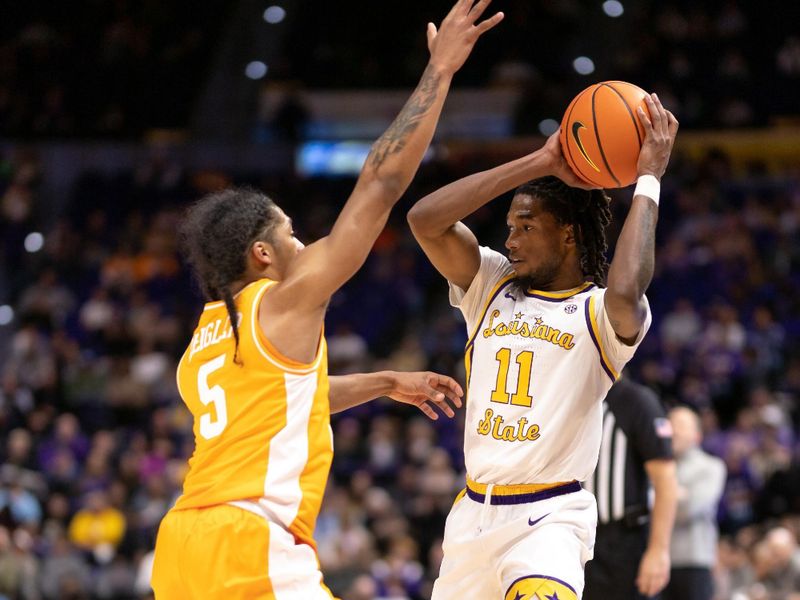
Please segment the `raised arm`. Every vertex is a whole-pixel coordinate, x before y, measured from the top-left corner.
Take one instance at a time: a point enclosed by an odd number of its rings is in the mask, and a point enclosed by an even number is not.
[[[646,318],[646,309],[644,294],[652,278],[654,267],[655,230],[658,214],[658,185],[651,180],[655,187],[648,192],[656,198],[635,192],[630,209],[617,242],[615,253],[609,269],[605,299],[605,305],[609,320],[618,337],[627,342],[634,342]],[[654,177],[659,183],[666,169],[678,128],[678,120],[662,106],[657,95],[646,96],[650,119],[640,107],[638,112],[646,132],[644,143],[638,161],[638,177],[648,175]]]
[[[480,35],[495,26],[504,17],[501,12],[482,22],[476,23],[491,0],[480,0],[473,7],[473,0],[458,0],[437,30],[433,24],[429,24],[427,33],[430,59],[418,86],[396,119],[387,130],[373,145],[353,191],[328,236],[307,247],[293,263],[283,282],[281,294],[288,299],[293,310],[320,306],[362,266],[372,246],[385,225],[391,210],[409,185],[430,143],[454,73],[462,66]]]
[[[474,235],[461,221],[486,203],[530,180],[553,174],[572,187],[586,187],[567,166],[560,151],[559,134],[555,133],[547,141],[543,147],[531,154],[489,170],[477,173],[456,181],[419,200],[409,212],[407,218],[413,234],[432,263],[446,279],[463,289],[468,289],[480,266],[478,242]]]

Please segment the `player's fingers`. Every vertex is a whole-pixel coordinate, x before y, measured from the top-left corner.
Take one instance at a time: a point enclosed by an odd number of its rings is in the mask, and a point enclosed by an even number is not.
[[[491,0],[479,0],[471,8],[468,14],[468,19],[474,23],[483,13],[488,5],[490,4]]]
[[[433,420],[438,420],[438,415],[435,410],[428,405],[427,402],[423,402],[417,406],[427,417]]]
[[[428,47],[430,47],[437,34],[437,29],[434,23],[430,22],[432,23],[428,23],[426,32],[427,36]]]
[[[637,112],[640,120],[642,123],[645,130],[646,136],[652,135],[653,127],[651,122],[647,114],[641,106],[637,108]]]
[[[679,128],[679,123],[677,119],[672,112],[668,111],[667,110],[667,114],[669,122],[669,130],[672,137],[674,137],[677,132]]]
[[[442,391],[437,390],[434,386],[436,384],[436,380],[432,380],[429,375],[426,382],[421,384],[419,388],[419,394],[434,402],[440,402],[445,400],[446,396]]]
[[[437,386],[437,389],[445,395],[446,400],[453,404],[457,408],[461,408],[462,404],[461,398],[451,389],[447,387],[443,386]]]
[[[447,397],[443,393],[439,392],[437,399],[428,399],[428,402],[434,405],[448,417],[452,418],[455,414],[454,410],[447,401]]]
[[[459,12],[464,4],[464,0],[457,0],[451,8],[447,15],[446,15],[442,21],[442,24],[452,19],[455,14]]]
[[[456,380],[448,376],[434,373],[431,373],[436,379],[429,379],[429,383],[433,385],[446,387],[459,396],[463,396],[463,390]]]
[[[655,92],[653,95],[660,118],[661,129],[662,133],[665,137],[669,135],[669,120],[668,116],[667,111],[661,102],[660,99]]]
[[[458,0],[454,6],[451,12],[460,12],[464,14],[468,14],[472,5],[474,0]]]
[[[446,402],[442,401],[433,403],[449,418],[453,418],[455,415],[453,408]]]
[[[669,121],[668,117],[667,112],[656,93],[654,93],[653,96],[657,111],[659,115],[659,120],[660,132],[664,139],[667,139],[669,136]]]
[[[650,115],[650,119],[654,133],[660,134],[662,130],[661,121],[661,115],[657,107],[653,98],[653,94],[645,96],[645,102],[648,108]]]
[[[504,12],[499,12],[490,18],[485,20],[477,25],[476,28],[478,35],[481,35],[487,31],[494,27],[502,21],[504,17]]]
[[[461,408],[461,398],[458,397],[455,392],[449,388],[439,384],[436,388],[437,389],[444,394],[444,399],[440,402],[445,405],[449,402],[457,408]]]

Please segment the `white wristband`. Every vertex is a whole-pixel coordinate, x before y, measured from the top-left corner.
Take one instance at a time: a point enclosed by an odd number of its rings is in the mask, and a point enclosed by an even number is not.
[[[660,182],[655,176],[647,174],[648,175],[643,175],[638,178],[636,187],[634,191],[634,196],[640,195],[645,196],[652,200],[658,207],[660,192]]]

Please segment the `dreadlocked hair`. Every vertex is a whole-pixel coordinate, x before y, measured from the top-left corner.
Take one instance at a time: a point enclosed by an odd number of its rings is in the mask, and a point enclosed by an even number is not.
[[[235,340],[234,362],[242,366],[238,351],[240,338],[232,285],[244,275],[246,268],[246,254],[255,241],[269,241],[279,216],[277,205],[267,196],[251,188],[234,188],[206,195],[187,210],[179,232],[182,250],[207,300],[225,302]]]
[[[568,186],[553,175],[529,181],[516,189],[515,195],[519,194],[539,198],[543,203],[544,209],[555,217],[558,223],[564,225],[573,225],[576,243],[580,252],[580,264],[582,272],[599,286],[605,286],[608,264],[606,256],[607,246],[605,230],[611,219],[610,199],[603,190],[584,190]]]

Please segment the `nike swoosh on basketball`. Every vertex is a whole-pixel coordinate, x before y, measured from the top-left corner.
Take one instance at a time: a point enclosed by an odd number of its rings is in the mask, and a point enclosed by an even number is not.
[[[550,514],[549,512],[541,517],[532,521],[529,517],[528,522],[529,526],[533,526],[535,525]]]
[[[579,151],[584,158],[595,171],[600,172],[600,170],[591,159],[588,155],[582,143],[580,136],[580,129],[585,128],[584,124],[578,121],[575,121],[572,126],[572,134]]]

